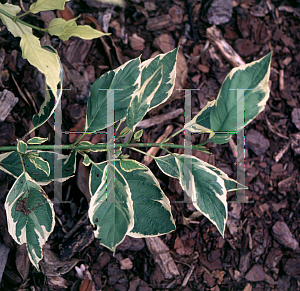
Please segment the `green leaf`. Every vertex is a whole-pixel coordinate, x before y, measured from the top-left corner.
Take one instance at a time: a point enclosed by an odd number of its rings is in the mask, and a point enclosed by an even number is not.
[[[32,119],[32,120],[34,127],[30,132],[31,132],[46,122],[54,112],[61,99],[62,94],[63,74],[63,68],[59,58],[58,56],[58,59],[60,66],[59,82],[58,87],[59,87],[56,91],[56,93],[51,90],[46,84],[47,89],[45,91],[45,99],[40,108],[40,109],[39,113],[34,115]],[[54,53],[57,54],[56,50],[49,46],[42,46],[49,49]]]
[[[33,157],[35,158],[29,157],[30,162],[38,169],[39,169],[46,173],[47,176],[51,175],[50,174],[50,167],[48,162],[44,160],[40,157]]]
[[[50,167],[50,174],[49,176],[42,170],[36,167],[31,160],[34,159],[33,152],[29,151],[23,156],[23,160],[25,167],[26,171],[36,182],[38,184],[43,186],[48,184],[52,181],[54,181],[54,157],[62,161],[62,177],[57,181],[63,182],[72,177],[75,171],[76,167],[76,163],[75,159],[77,151],[72,151],[69,156],[59,154],[54,152],[42,151],[36,151],[43,160],[47,161]],[[11,175],[16,178],[20,176],[23,172],[22,166],[18,154],[15,152],[8,152],[0,155],[0,169]]]
[[[134,139],[132,140],[136,141],[140,141],[141,136],[142,138],[143,133],[143,129],[142,129],[138,131],[134,134]]]
[[[227,192],[235,190],[243,189],[247,189],[249,188],[241,184],[233,179],[229,178],[228,175],[221,170],[214,166],[201,160],[202,163],[208,168],[214,172],[221,178],[224,180],[225,187]]]
[[[49,34],[58,36],[58,37],[64,41],[68,40],[71,36],[74,36],[79,37],[83,39],[92,39],[100,37],[104,35],[110,35],[110,33],[104,33],[97,30],[87,25],[83,25],[77,26],[76,20],[78,17],[77,18],[67,21],[61,18],[54,18],[50,23],[48,27],[48,30]]]
[[[27,144],[41,144],[49,140],[47,139],[49,138],[34,137],[30,139],[27,141]]]
[[[55,215],[52,203],[42,188],[25,172],[18,177],[8,194],[5,202],[5,206],[9,233],[17,243],[21,245],[25,243],[27,248],[30,260],[39,272],[39,262],[43,257],[43,247],[49,236],[53,231],[55,223]]]
[[[100,239],[100,243],[114,252],[117,245],[118,245],[124,240],[126,235],[132,230],[134,223],[133,208],[130,189],[126,181],[120,172],[113,165],[109,164],[104,168],[100,185],[91,198],[89,210],[89,217],[92,224],[98,228],[94,232],[96,238]],[[107,197],[113,194],[106,189],[114,189],[115,200],[111,202],[107,201]],[[111,170],[111,174],[108,177],[108,187],[106,187],[106,172]],[[90,179],[97,179],[93,172],[91,171]],[[94,163],[92,167],[96,167]]]
[[[143,119],[147,112],[150,106],[152,100],[154,96],[160,87],[162,80],[163,65],[161,65],[152,75],[148,76],[148,79],[144,81],[140,89],[136,93],[133,97],[128,108],[126,118],[126,124],[130,129],[133,132],[137,124]]]
[[[45,75],[47,84],[56,95],[57,86],[60,81],[60,69],[61,71],[60,65],[57,54],[46,50],[41,47],[39,39],[33,35],[24,33],[21,38],[20,46],[22,50],[22,57],[28,60],[29,63],[34,66]]]
[[[84,155],[83,163],[85,166],[89,166],[91,164],[91,160],[88,155]]]
[[[129,155],[125,155],[127,154],[120,156],[119,155],[119,159],[127,159],[131,156]]]
[[[19,23],[14,22],[13,20],[1,13],[0,14],[0,18],[9,31],[15,36],[13,37],[22,37],[23,33],[32,35],[32,28],[26,25]],[[20,6],[9,4],[10,3],[1,4],[0,2],[0,9],[1,9],[10,14],[15,17],[21,10]]]
[[[115,156],[115,158],[118,158],[120,154],[121,156],[122,152],[122,147],[121,147],[116,151]]]
[[[162,80],[159,87],[153,97],[148,111],[166,101],[171,95],[175,86],[176,70],[177,53],[179,48],[175,48],[175,49],[165,54],[161,54],[151,59],[145,61],[141,63],[140,67],[142,71],[141,80],[141,88],[145,82],[150,78],[159,67],[163,66]]]
[[[125,127],[120,133],[120,135],[115,139],[117,140],[121,138],[126,136],[127,134],[131,132],[131,130],[127,127]]]
[[[37,13],[43,11],[54,10],[58,9],[59,10],[64,10],[65,6],[65,3],[69,1],[70,0],[38,0],[37,2],[33,3],[30,7],[29,12],[33,13]]]
[[[134,160],[128,159],[121,159],[119,163],[122,170],[128,172],[133,172],[131,171],[140,169],[145,170],[145,166],[141,166],[141,164]]]
[[[226,196],[226,190],[224,182],[222,178],[218,176],[215,172],[208,168],[196,157],[183,155],[173,154],[178,158],[175,158],[180,174],[179,181],[182,187],[192,200],[194,207],[204,215],[214,224],[215,224],[222,236],[224,237],[225,227],[228,215]]]
[[[18,140],[17,143],[17,151],[22,154],[26,154],[25,153],[27,150],[27,144],[24,142],[20,140]]]
[[[158,157],[154,157],[155,161],[162,172],[167,175],[174,178],[179,179],[180,175],[176,161],[174,156],[169,154],[169,155],[162,156]]]
[[[120,160],[114,160],[115,166],[120,172],[127,182],[129,186],[133,202],[134,216],[134,227],[128,235],[134,237],[156,236],[168,233],[175,230],[175,223],[172,215],[169,201],[161,189],[159,183],[149,168],[140,163],[137,162],[141,168],[130,172],[124,171],[121,166]],[[102,177],[104,168],[107,162],[103,162],[96,165],[92,165],[89,184],[91,195],[94,195],[100,183],[99,177]],[[143,166],[144,170],[141,169]]]
[[[109,102],[113,102],[115,117],[113,122],[117,122],[125,117],[131,100],[136,90],[138,90],[140,82],[140,72],[139,68],[140,62],[140,57],[127,62],[118,68],[106,73],[93,83],[90,90],[90,95],[87,104],[87,109],[85,131],[97,131],[102,130],[113,124],[107,124],[107,103],[109,98]],[[118,89],[113,94],[113,89]],[[114,96],[113,100],[110,96]],[[105,89],[111,89],[109,91]]]

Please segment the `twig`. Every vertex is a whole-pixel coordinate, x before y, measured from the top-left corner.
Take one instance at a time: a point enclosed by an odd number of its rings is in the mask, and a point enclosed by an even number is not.
[[[219,49],[221,53],[232,66],[237,67],[241,65],[245,65],[245,63],[242,59],[234,50],[225,40],[222,35],[221,31],[214,25],[206,30],[207,36],[211,42],[212,43]]]
[[[193,264],[187,273],[183,281],[181,286],[184,287],[186,286],[195,268],[195,267]]]
[[[173,130],[173,126],[172,125],[168,125],[165,131],[156,141],[156,143],[160,143],[166,139],[170,134]],[[160,148],[158,147],[151,147],[147,152],[147,154],[154,156],[156,155]],[[145,156],[143,159],[143,163],[147,166],[152,162],[153,158],[149,156]]]
[[[281,137],[282,138],[289,140],[290,139],[286,136],[276,131],[273,126],[268,119],[266,115],[265,116],[267,123],[268,126],[271,131],[275,134]]]

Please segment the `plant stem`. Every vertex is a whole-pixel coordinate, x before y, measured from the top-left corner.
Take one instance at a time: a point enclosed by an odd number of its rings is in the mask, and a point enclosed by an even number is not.
[[[2,9],[0,9],[0,13],[1,13],[11,19],[12,21],[21,23],[22,24],[37,30],[42,31],[47,31],[47,29],[44,29],[30,24],[23,21],[18,18],[20,16],[14,16],[10,14]]]
[[[172,135],[164,141],[162,142],[165,143],[170,140],[170,139],[174,137],[180,133],[184,130],[186,129],[184,127]]]
[[[151,158],[155,159],[155,157],[145,152],[132,147],[128,147],[128,148],[136,151],[148,156],[153,157]]]

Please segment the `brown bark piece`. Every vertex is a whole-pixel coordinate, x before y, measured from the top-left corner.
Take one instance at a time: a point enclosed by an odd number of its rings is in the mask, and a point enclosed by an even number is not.
[[[162,15],[153,18],[149,18],[147,22],[146,29],[148,31],[156,31],[161,30],[167,28],[172,25],[171,15]]]
[[[131,36],[129,36],[129,40],[131,48],[134,50],[141,51],[145,49],[145,44],[144,46],[145,40],[139,36],[135,33]]]
[[[145,238],[147,246],[147,247],[154,257],[155,261],[160,267],[166,279],[171,279],[175,276],[179,276],[179,272],[175,263],[169,252],[169,249],[159,237],[147,237]]]
[[[292,234],[285,222],[277,221],[273,227],[272,228],[273,236],[277,242],[278,241],[281,244],[285,246],[294,250],[295,250],[298,248],[299,244],[295,239]]]
[[[281,259],[283,255],[282,251],[279,249],[272,248],[270,252],[268,254],[265,264],[269,269],[275,268]]]
[[[250,146],[251,150],[257,155],[259,156],[262,155],[267,151],[270,146],[268,139],[267,139],[259,132],[253,129],[251,129],[247,132],[246,137],[246,144]]]
[[[19,99],[15,97],[13,93],[5,89],[4,90],[4,91],[0,93],[0,122],[3,122],[9,114],[14,106],[17,104]]]
[[[260,46],[258,45],[253,44],[253,42],[247,39],[237,39],[234,46],[238,54],[244,57],[245,57],[256,54],[256,53],[260,51]]]
[[[292,259],[288,259],[286,263],[285,263],[283,268],[287,275],[294,277],[296,280],[300,280],[300,259],[298,258],[290,258]]]
[[[174,49],[175,47],[175,42],[171,35],[167,34],[162,34],[160,35],[154,39],[153,44],[154,47],[158,49],[164,53],[166,53]]]
[[[252,282],[263,281],[265,278],[265,274],[262,267],[258,265],[254,265],[251,270],[246,274],[245,279]]]

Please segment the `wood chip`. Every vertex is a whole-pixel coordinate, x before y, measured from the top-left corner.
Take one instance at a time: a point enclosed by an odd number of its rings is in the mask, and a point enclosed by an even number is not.
[[[3,273],[6,266],[6,264],[8,256],[10,249],[11,248],[9,248],[0,242],[0,258],[1,256],[0,265],[0,281],[1,283]]]
[[[265,278],[265,274],[262,267],[258,265],[256,265],[246,274],[245,279],[252,282],[263,281]]]
[[[147,22],[146,29],[148,31],[158,31],[166,28],[172,25],[171,15],[162,15],[154,18],[149,18]]]
[[[272,228],[272,232],[274,239],[283,245],[294,250],[295,250],[298,248],[299,244],[295,239],[292,234],[285,222],[277,221],[273,227]]]
[[[142,121],[138,123],[137,127],[145,129],[156,125],[156,126],[160,124],[173,119],[176,118],[182,114],[183,114],[184,110],[181,108],[179,108],[175,110],[161,115],[155,116],[151,118],[143,120]]]
[[[19,99],[15,97],[13,93],[5,89],[4,90],[4,91],[0,93],[0,122],[3,122],[9,114],[14,106],[16,105]]]
[[[246,64],[245,63],[241,58],[225,40],[222,35],[221,31],[214,25],[206,30],[207,36],[212,43],[219,49],[222,54],[232,66],[236,67],[242,65]]]
[[[144,39],[140,37],[135,33],[131,36],[129,36],[130,45],[133,50],[139,50],[141,51],[145,49],[145,44],[144,46],[145,41]]]
[[[170,36],[172,35],[166,34],[162,34],[160,35],[154,39],[153,44],[154,47],[158,49],[164,53],[166,53],[174,49],[175,47],[175,40]]]
[[[156,263],[159,265],[166,279],[171,279],[175,276],[179,276],[180,274],[174,261],[169,252],[169,249],[159,237],[147,237],[145,238],[147,246],[154,258]]]

